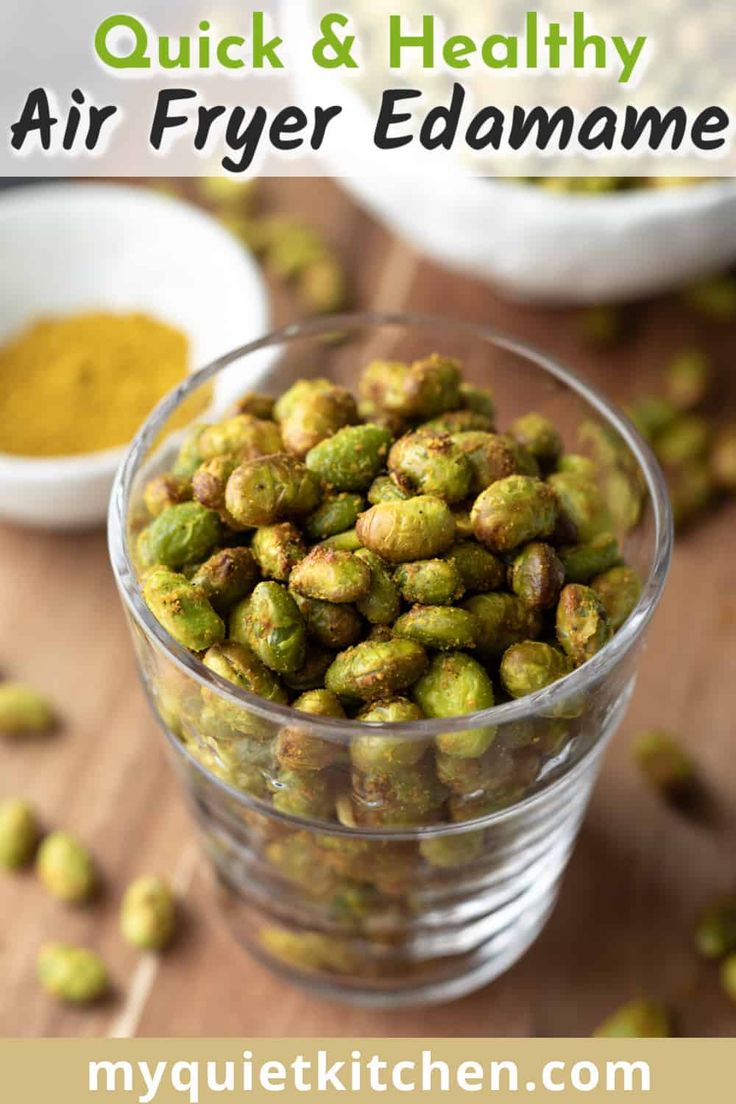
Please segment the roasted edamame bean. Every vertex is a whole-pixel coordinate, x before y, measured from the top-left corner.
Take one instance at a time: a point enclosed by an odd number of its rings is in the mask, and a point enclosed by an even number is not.
[[[234,689],[230,698],[208,678],[200,687],[184,676],[154,688],[162,717],[195,758],[226,783],[290,816],[340,823],[341,841],[316,848],[304,830],[288,829],[269,842],[269,862],[306,889],[352,903],[349,915],[365,919],[366,895],[404,894],[416,866],[452,867],[481,857],[483,836],[472,831],[401,845],[351,840],[349,828],[409,826],[468,820],[505,808],[529,792],[547,763],[577,735],[585,702],[579,694],[540,719],[442,729],[439,736],[392,734],[391,727],[455,718],[492,709],[499,691],[507,701],[553,686],[598,652],[633,611],[642,586],[619,541],[640,518],[643,490],[621,440],[589,422],[577,430],[580,453],[565,454],[562,436],[547,416],[534,410],[498,427],[493,393],[463,380],[459,361],[436,353],[411,362],[373,361],[360,376],[359,397],[324,376],[297,380],[279,397],[248,394],[221,421],[189,431],[170,472],[160,472],[144,490],[143,527],[134,532],[144,600],[166,630]],[[671,400],[642,408],[638,419],[664,443],[681,485],[681,511],[692,511],[695,501],[730,479],[730,439],[712,446],[690,404],[702,385],[700,367],[683,363],[670,373]],[[288,721],[272,719],[236,699],[239,691],[293,709]],[[314,242],[293,239],[279,261],[292,266],[291,249],[312,251]],[[358,723],[366,734],[348,739],[341,726]],[[308,887],[303,876],[310,865],[321,872]],[[7,851],[21,855],[32,842]]]

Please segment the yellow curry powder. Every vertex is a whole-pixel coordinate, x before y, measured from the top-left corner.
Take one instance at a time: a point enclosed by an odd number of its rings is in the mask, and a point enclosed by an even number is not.
[[[40,320],[0,348],[0,452],[32,456],[61,456],[101,450],[128,443],[157,402],[184,377],[188,370],[189,350],[186,336],[175,328],[142,314],[87,313],[78,315]]]

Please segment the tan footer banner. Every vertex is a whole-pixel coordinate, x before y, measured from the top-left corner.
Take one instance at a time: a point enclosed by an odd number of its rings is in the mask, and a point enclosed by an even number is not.
[[[251,1040],[169,1039],[161,1040],[0,1040],[0,1101],[9,1104],[86,1104],[90,1102],[150,1104],[209,1104],[242,1101],[264,1104],[269,1101],[379,1101],[390,1104],[415,1096],[429,1101],[516,1100],[615,1102],[647,1100],[647,1104],[733,1104],[736,1039],[659,1039],[655,1040],[551,1039],[255,1039]]]

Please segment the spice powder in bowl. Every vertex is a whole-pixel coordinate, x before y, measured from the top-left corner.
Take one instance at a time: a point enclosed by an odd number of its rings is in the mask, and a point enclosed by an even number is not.
[[[25,457],[59,457],[106,450],[127,444],[160,399],[186,376],[189,365],[188,339],[180,330],[146,315],[98,312],[40,319],[0,348],[0,452]]]

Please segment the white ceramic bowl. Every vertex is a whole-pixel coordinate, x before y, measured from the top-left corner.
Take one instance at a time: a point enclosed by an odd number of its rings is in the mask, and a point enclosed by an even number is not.
[[[736,181],[725,179],[662,189],[641,188],[592,196],[552,193],[541,188],[504,179],[430,177],[419,173],[400,178],[374,175],[345,177],[341,183],[363,204],[392,229],[439,262],[490,281],[514,298],[553,304],[586,304],[629,300],[670,291],[701,276],[731,265],[736,259]]]
[[[190,339],[192,370],[267,332],[270,315],[266,288],[256,264],[239,242],[212,218],[191,205],[141,188],[97,183],[35,185],[8,190],[0,195],[0,341],[40,316],[93,310],[142,311],[180,328]],[[112,480],[125,448],[64,458],[27,459],[0,453],[0,517],[26,524],[62,529],[89,527],[104,522]]]
[[[427,169],[432,155],[412,153],[413,147],[378,156],[368,140],[375,126],[374,112],[360,91],[341,71],[300,66],[294,74],[303,103],[340,102],[344,108],[340,147],[325,145],[326,172],[340,178],[345,189],[388,227],[439,263],[488,281],[512,299],[555,305],[580,305],[631,300],[663,293],[736,262],[736,181],[727,177],[685,186],[635,189],[594,195],[554,193],[513,179],[464,176],[459,165],[456,172]],[[296,35],[308,35],[326,6],[307,0],[293,8]],[[518,163],[520,176],[534,173],[533,159]]]

